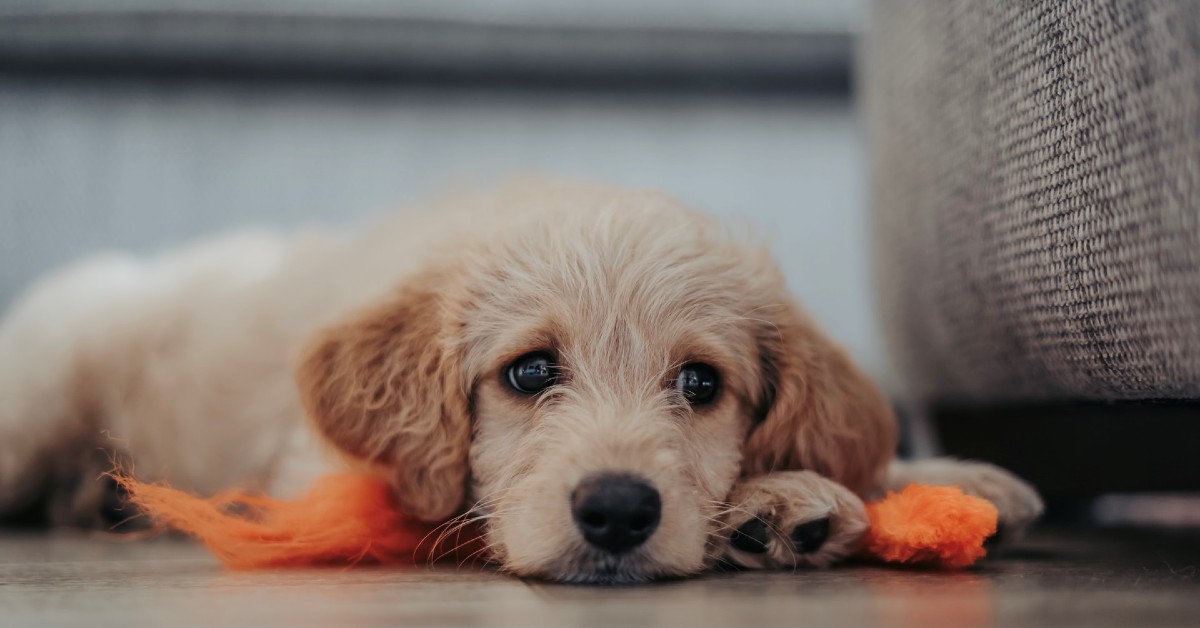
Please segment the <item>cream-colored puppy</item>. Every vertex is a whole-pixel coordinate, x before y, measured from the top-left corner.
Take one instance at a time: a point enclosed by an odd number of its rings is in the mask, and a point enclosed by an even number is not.
[[[96,477],[113,454],[131,462],[138,476],[205,494],[239,484],[287,496],[318,475],[351,464],[389,478],[406,509],[423,520],[481,520],[490,556],[511,572],[563,580],[624,582],[697,573],[722,559],[758,568],[828,565],[852,551],[866,524],[861,499],[886,489],[895,441],[894,419],[880,393],[792,301],[777,269],[764,249],[727,237],[712,221],[657,193],[538,182],[512,186],[491,195],[459,196],[353,234],[245,235],[207,242],[149,262],[118,255],[95,259],[46,278],[16,305],[0,327],[0,514],[14,512],[45,496],[55,523],[94,525],[109,497]],[[1013,526],[1024,526],[1041,510],[1037,495],[1012,476],[996,469],[943,461],[922,480],[959,483],[994,500]],[[909,466],[893,466],[891,473],[902,481]]]

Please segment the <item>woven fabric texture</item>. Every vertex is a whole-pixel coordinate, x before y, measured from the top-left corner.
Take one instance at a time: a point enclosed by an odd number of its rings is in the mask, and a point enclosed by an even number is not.
[[[1027,0],[876,0],[862,56],[862,82],[870,148],[878,291],[891,353],[909,395],[925,401],[1200,399],[1200,3],[1193,0]]]

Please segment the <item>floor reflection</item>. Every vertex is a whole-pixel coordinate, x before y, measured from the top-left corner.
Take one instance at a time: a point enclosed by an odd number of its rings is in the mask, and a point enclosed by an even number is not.
[[[969,628],[992,625],[994,618],[994,607],[991,586],[981,575],[970,571],[956,572],[920,572],[904,569],[866,571],[861,576],[865,586],[869,591],[876,625],[906,628],[935,628],[940,627]]]

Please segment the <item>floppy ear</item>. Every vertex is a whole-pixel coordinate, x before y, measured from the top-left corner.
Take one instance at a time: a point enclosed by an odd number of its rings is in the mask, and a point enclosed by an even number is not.
[[[766,385],[757,425],[749,435],[744,451],[743,472],[750,476],[774,471],[804,469],[817,472],[842,484],[861,496],[867,496],[883,487],[887,465],[893,457],[896,445],[896,423],[890,407],[879,390],[856,366],[845,352],[822,333],[797,306],[789,302],[774,314],[760,332],[760,352]]]
[[[404,509],[418,518],[431,521],[442,520],[454,514],[463,502],[467,478],[470,429],[467,396],[460,375],[458,355],[447,340],[449,314],[438,289],[445,286],[440,275],[421,277],[407,283],[388,300],[318,334],[302,354],[296,375],[301,401],[312,423],[324,437],[351,457],[387,469]]]

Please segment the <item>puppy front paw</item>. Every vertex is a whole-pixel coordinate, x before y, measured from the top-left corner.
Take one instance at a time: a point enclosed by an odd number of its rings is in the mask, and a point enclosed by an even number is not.
[[[724,559],[739,566],[755,569],[792,569],[803,566],[826,567],[847,557],[855,551],[869,523],[863,502],[845,487],[810,471],[790,471],[773,473],[746,479],[735,486],[730,496],[731,505],[727,519],[731,532],[724,548]]]

